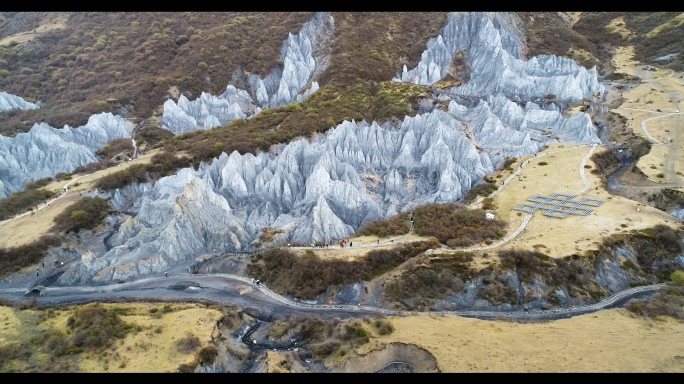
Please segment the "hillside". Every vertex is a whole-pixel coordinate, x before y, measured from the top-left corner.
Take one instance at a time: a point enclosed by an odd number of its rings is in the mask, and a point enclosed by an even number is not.
[[[142,119],[148,118],[169,97],[176,99],[180,93],[194,99],[202,92],[220,94],[236,78],[238,67],[247,74],[265,75],[282,64],[279,59],[281,45],[290,33],[297,33],[305,22],[311,19],[313,13],[195,13],[180,13],[75,13],[61,16],[66,19],[63,27],[37,34],[27,41],[21,41],[17,35],[36,28],[51,14],[23,14],[5,15],[0,28],[0,70],[6,71],[0,77],[0,89],[14,95],[20,95],[30,101],[41,101],[45,103],[42,109],[23,113],[19,116],[0,115],[1,134],[10,135],[26,131],[36,122],[44,121],[54,127],[83,125],[91,114],[111,110],[103,101],[116,97],[132,116]],[[444,19],[444,14],[419,13],[410,15],[389,13],[367,14],[334,14],[337,25],[332,62],[328,72],[320,76],[325,83],[344,86],[371,80],[380,81],[388,79],[401,68],[401,64],[416,63],[428,38],[434,36]]]
[[[63,370],[150,370],[134,360],[152,345],[161,370],[208,372],[362,371],[606,370],[616,358],[599,353],[585,363],[586,339],[572,342],[572,363],[560,359],[561,344],[545,347],[549,362],[519,339],[534,334],[546,345],[555,331],[565,338],[580,326],[604,328],[611,320],[633,330],[629,348],[642,342],[649,354],[678,328],[652,334],[638,317],[681,319],[684,315],[684,156],[680,108],[684,74],[679,40],[684,30],[684,13],[511,12],[87,13],[0,13],[0,250],[0,300],[37,299],[1,313],[38,324],[23,327],[34,333],[68,324],[64,335],[45,336],[22,348],[20,334],[0,340],[0,370],[45,370],[42,361],[22,363],[21,355],[54,355]],[[79,314],[98,313],[115,324],[107,346],[80,341]],[[677,345],[671,345],[637,365],[631,351],[615,369],[680,370]],[[471,351],[481,338],[463,338],[448,349],[433,335],[442,332],[452,337],[470,326],[509,354],[524,353],[528,360]],[[18,311],[37,304],[53,306],[113,299],[128,301],[176,301],[172,306],[109,305]],[[192,321],[203,323],[201,340],[183,334]],[[458,317],[558,324],[491,324]],[[614,350],[617,331],[595,343]],[[425,341],[411,331],[420,320],[427,324]],[[458,359],[459,353],[476,354],[474,359]],[[159,334],[192,344],[187,348]]]

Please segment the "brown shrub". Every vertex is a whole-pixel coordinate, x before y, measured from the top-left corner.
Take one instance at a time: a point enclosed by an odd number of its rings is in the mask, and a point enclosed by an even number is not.
[[[6,220],[24,212],[36,208],[45,201],[55,195],[55,192],[41,188],[35,189],[39,184],[35,183],[26,183],[25,191],[12,193],[8,198],[0,200],[0,221]]]
[[[59,237],[52,235],[46,235],[29,244],[21,246],[5,249],[0,248],[0,277],[5,277],[11,273],[16,272],[25,267],[37,263],[47,255],[47,251],[50,246],[55,247],[61,245],[62,241]]]
[[[106,308],[96,303],[81,307],[76,309],[73,316],[73,322],[69,326],[71,333],[67,339],[67,345],[84,348],[106,348],[110,346],[113,339],[120,339],[124,337],[129,326],[123,322],[115,310]]]
[[[204,347],[199,351],[198,358],[198,362],[201,364],[208,365],[213,364],[218,353],[217,349],[213,345],[209,345]]]
[[[401,213],[386,220],[380,220],[367,222],[363,227],[358,230],[359,234],[367,236],[374,235],[380,237],[403,235],[409,232],[410,228],[410,223],[407,213]]]
[[[184,337],[176,341],[176,345],[177,349],[180,353],[187,354],[193,352],[201,346],[201,342],[198,337],[191,334],[189,334]]]
[[[437,246],[435,240],[401,244],[389,250],[374,250],[368,253],[364,257],[352,262],[340,260],[322,260],[311,251],[302,256],[298,256],[286,249],[274,249],[263,252],[256,256],[248,266],[248,273],[267,284],[275,291],[292,295],[304,299],[314,299],[318,295],[326,290],[329,285],[355,283],[361,280],[369,280],[394,268],[408,259]]]
[[[662,290],[649,300],[632,300],[627,305],[627,309],[631,312],[641,316],[653,318],[664,317],[672,317],[680,320],[684,319],[684,288],[675,286]]]
[[[102,157],[104,161],[105,160],[111,160],[113,156],[117,156],[123,153],[131,157],[134,149],[131,139],[122,139],[114,139],[110,141],[96,152],[97,155]]]
[[[443,243],[450,242],[449,246],[467,246],[486,241],[501,238],[504,234],[506,224],[500,220],[486,220],[484,210],[472,210],[454,202],[445,204],[434,204],[416,208],[413,213],[415,224],[415,232],[422,236],[433,236]]]
[[[484,183],[478,184],[471,188],[462,200],[462,204],[469,204],[476,200],[478,196],[488,197],[492,192],[498,189],[495,183],[488,183]]]
[[[245,12],[219,13],[197,13],[190,17],[176,13],[124,13],[92,12],[70,15],[64,29],[48,32],[36,37],[25,53],[19,54],[8,48],[0,48],[0,58],[12,74],[0,80],[0,89],[26,98],[31,101],[43,100],[44,104],[40,109],[20,112],[12,116],[0,113],[0,133],[6,136],[28,131],[35,122],[44,121],[54,127],[61,127],[65,124],[75,127],[84,125],[92,114],[117,109],[108,105],[100,106],[96,103],[111,97],[117,98],[132,116],[149,117],[155,108],[164,102],[169,84],[173,84],[187,95],[199,95],[203,90],[218,94],[224,92],[235,70],[240,67],[251,73],[265,75],[277,67],[282,43],[290,33],[297,33],[314,14],[307,12],[269,12],[252,15]],[[210,79],[197,65],[203,61],[208,63]],[[203,31],[182,39],[189,29],[202,27]],[[213,58],[224,43],[230,48],[220,52],[220,59]],[[8,22],[1,25],[21,25],[14,22]],[[141,27],[131,28],[132,23],[136,23]],[[164,78],[165,82],[155,82],[159,78]],[[220,38],[205,38],[212,35]],[[7,30],[7,34],[17,33]]]
[[[106,216],[114,212],[111,207],[108,201],[97,197],[86,197],[76,201],[74,204],[69,206],[61,213],[54,218],[55,224],[51,230],[58,232],[68,232],[73,231],[77,232],[81,229],[92,229],[101,224]]]

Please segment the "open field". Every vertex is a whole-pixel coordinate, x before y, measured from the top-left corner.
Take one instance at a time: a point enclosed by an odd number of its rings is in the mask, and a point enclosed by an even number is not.
[[[630,230],[650,227],[661,223],[675,226],[675,219],[666,213],[618,196],[612,196],[602,187],[600,177],[589,172],[597,166],[590,160],[586,163],[593,168],[585,168],[585,175],[592,187],[582,196],[606,200],[601,206],[595,208],[589,217],[570,215],[563,219],[544,216],[540,210],[536,212],[523,232],[500,249],[519,249],[534,250],[534,245],[541,244],[545,246],[542,250],[551,257],[564,257],[575,253],[582,254],[585,250],[596,249],[603,236]],[[509,223],[508,234],[520,226],[520,221],[525,214],[512,209],[536,194],[549,196],[555,193],[575,194],[585,186],[579,175],[579,165],[589,149],[578,149],[561,152],[535,159],[526,166],[519,176],[508,182],[504,189],[494,197],[494,202],[498,207],[496,211],[497,216]],[[563,145],[553,145],[541,153],[557,150]],[[504,178],[494,180],[503,180],[509,173],[503,170]],[[533,156],[527,156],[518,160],[525,161]],[[519,166],[519,162],[511,166],[515,169]],[[539,162],[549,163],[542,167]]]
[[[194,360],[196,351],[181,353],[176,347],[176,341],[190,333],[199,338],[200,345],[204,345],[211,340],[211,335],[215,325],[222,315],[219,311],[196,304],[188,305],[172,305],[165,309],[162,304],[100,304],[107,309],[117,309],[122,320],[135,326],[123,339],[115,340],[110,348],[103,351],[86,350],[79,354],[54,357],[35,341],[53,330],[67,331],[67,319],[73,315],[74,307],[53,311],[53,317],[44,318],[44,312],[35,309],[20,311],[7,307],[0,307],[0,347],[16,342],[32,345],[34,355],[26,361],[15,360],[7,364],[3,369],[21,371],[33,368],[43,369],[49,364],[55,371],[55,366],[68,360],[71,368],[80,372],[175,372],[181,364],[190,363]]]
[[[53,219],[75,201],[81,198],[78,193],[85,193],[93,191],[95,183],[102,177],[127,168],[135,164],[141,164],[150,163],[151,157],[159,151],[155,150],[149,152],[135,160],[117,166],[92,173],[84,176],[74,183],[70,185],[68,194],[64,197],[59,199],[45,208],[33,214],[9,222],[0,226],[0,248],[4,248],[18,246],[30,243],[49,231],[54,224]],[[47,190],[58,191],[58,197],[64,185],[80,175],[74,174],[71,180],[54,181],[45,187]]]
[[[641,84],[628,92],[623,93],[623,97],[627,100],[618,108],[611,111],[625,117],[636,135],[649,138],[643,131],[642,122],[646,121],[646,129],[652,138],[661,142],[664,146],[654,146],[650,153],[640,158],[637,166],[650,180],[658,182],[679,184],[684,183],[684,158],[682,130],[684,123],[684,117],[678,114],[666,116],[657,113],[658,108],[664,113],[673,113],[680,108],[679,104],[684,90],[684,82],[682,74],[668,69],[664,70],[650,65],[639,65],[639,62],[633,60],[634,48],[630,46],[618,48],[612,61],[617,73],[638,76],[641,80]],[[664,177],[657,177],[660,173]],[[657,33],[657,27],[653,33]]]
[[[625,309],[614,309],[553,322],[536,324],[521,324],[505,322],[492,322],[454,317],[422,315],[388,318],[396,330],[390,335],[379,339],[386,343],[397,342],[414,344],[429,351],[436,357],[440,368],[444,372],[684,372],[684,323],[669,319],[654,322],[640,318],[631,317]]]

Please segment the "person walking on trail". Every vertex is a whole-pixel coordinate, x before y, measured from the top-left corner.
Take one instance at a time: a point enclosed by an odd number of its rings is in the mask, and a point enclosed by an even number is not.
[[[168,277],[168,272],[165,272],[165,277]]]

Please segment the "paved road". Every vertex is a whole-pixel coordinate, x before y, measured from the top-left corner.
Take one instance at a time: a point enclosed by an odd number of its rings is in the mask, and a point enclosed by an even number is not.
[[[51,305],[56,305],[89,301],[160,299],[180,301],[207,300],[233,304],[246,308],[258,308],[261,312],[287,316],[294,314],[308,313],[326,317],[355,317],[385,315],[401,316],[416,312],[397,311],[368,306],[352,305],[319,305],[291,299],[275,293],[262,284],[257,285],[247,278],[229,274],[179,274],[167,277],[152,277],[132,282],[91,287],[48,287],[43,290],[43,295],[37,297],[40,303]],[[495,320],[503,317],[520,320],[552,320],[571,317],[621,305],[632,298],[650,294],[663,287],[663,284],[632,288],[619,292],[596,304],[560,309],[519,312],[475,311],[432,311],[423,313]],[[2,289],[0,293],[0,297],[18,301],[24,299],[25,290],[13,289]],[[179,284],[194,283],[200,287],[181,290],[168,289]]]

